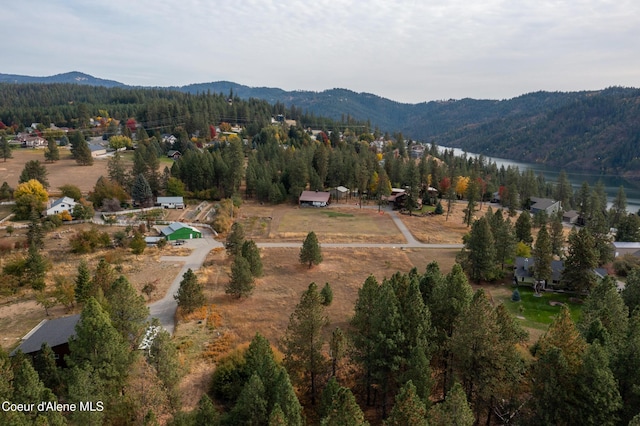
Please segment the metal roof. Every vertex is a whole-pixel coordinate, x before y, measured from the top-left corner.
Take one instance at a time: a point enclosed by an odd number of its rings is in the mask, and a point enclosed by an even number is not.
[[[330,198],[330,192],[308,191],[303,191],[299,198],[299,202],[328,202]]]
[[[169,235],[180,229],[185,228],[187,228],[195,232],[200,233],[201,233],[201,231],[193,227],[180,222],[174,222],[169,225],[161,230],[161,234],[165,235]]]
[[[33,329],[23,338],[23,343],[11,353],[12,357],[19,350],[26,354],[40,351],[42,344],[46,343],[51,347],[57,346],[68,342],[70,337],[75,336],[75,327],[80,319],[80,314],[49,320],[45,320]]]

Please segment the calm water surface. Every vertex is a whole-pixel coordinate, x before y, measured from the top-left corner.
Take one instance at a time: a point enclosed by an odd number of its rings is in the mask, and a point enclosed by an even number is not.
[[[593,188],[600,180],[604,184],[609,203],[610,204],[616,196],[620,186],[623,186],[627,197],[627,210],[632,213],[637,213],[640,209],[640,186],[618,176],[608,175],[602,175],[592,171],[573,170],[565,169],[565,172],[575,192],[579,188],[585,180]],[[518,167],[521,171],[530,169],[534,171],[536,175],[542,174],[547,182],[557,183],[559,174],[563,170],[556,168],[538,164],[521,162],[495,157],[484,156],[488,162],[495,162],[499,169],[501,166],[508,167]],[[455,155],[462,156],[466,152],[453,147]],[[467,152],[467,156],[477,157],[478,154]],[[440,147],[442,149],[451,149],[453,148]]]

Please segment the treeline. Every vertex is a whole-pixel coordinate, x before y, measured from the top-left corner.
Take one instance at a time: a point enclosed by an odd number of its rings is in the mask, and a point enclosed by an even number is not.
[[[449,274],[441,273],[437,263],[430,263],[423,275],[413,270],[406,274],[398,273],[380,283],[373,276],[367,279],[360,290],[348,329],[329,328],[330,321],[325,312],[325,298],[313,282],[303,294],[291,318],[282,342],[283,362],[303,404],[309,422],[315,424],[365,424],[363,411],[387,424],[532,424],[627,424],[640,413],[638,395],[633,390],[640,382],[638,357],[628,358],[640,348],[639,280],[636,273],[621,296],[610,278],[601,280],[585,300],[582,319],[577,323],[572,320],[568,308],[563,308],[549,329],[526,353],[527,335],[503,304],[494,305],[483,289],[473,292],[460,265],[455,265]],[[268,424],[284,410],[288,421],[279,424],[301,424],[297,402],[275,405],[280,392],[268,392],[279,370],[265,342],[258,335],[246,353],[235,352],[222,359],[212,381],[210,396],[223,407],[222,424],[234,424],[240,414],[250,412],[255,424]],[[256,363],[253,347],[263,345],[264,362]],[[256,369],[257,365],[268,366],[270,372]]]
[[[51,124],[78,129],[89,129],[92,117],[111,118],[124,122],[133,117],[149,133],[160,132],[171,133],[178,127],[185,129],[189,135],[198,134],[203,138],[208,137],[211,125],[216,126],[223,122],[237,124],[244,127],[250,137],[254,135],[276,115],[283,114],[289,119],[297,120],[302,127],[333,128],[335,121],[304,112],[294,107],[286,108],[282,103],[271,105],[265,101],[256,99],[243,100],[232,94],[210,93],[189,94],[166,89],[112,88],[66,84],[12,84],[2,83],[0,87],[0,121],[6,126],[13,126],[17,132],[34,123],[41,123],[47,127]],[[352,124],[364,126],[365,122]]]

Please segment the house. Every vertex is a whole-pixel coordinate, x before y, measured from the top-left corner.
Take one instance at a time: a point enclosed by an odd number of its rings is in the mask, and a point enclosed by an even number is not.
[[[382,196],[380,200],[386,201],[392,205],[394,209],[398,209],[403,208],[406,202],[406,199],[408,196],[405,189],[397,188],[392,188],[390,196]]]
[[[157,197],[156,205],[159,205],[164,208],[173,209],[184,209],[185,207],[184,201],[182,196],[175,196],[171,197]]]
[[[556,201],[551,199],[546,198],[530,197],[531,205],[530,210],[531,214],[535,214],[542,211],[546,212],[546,214],[550,216],[555,213],[561,210],[561,205],[560,201]]]
[[[613,242],[612,244],[615,257],[623,256],[629,254],[640,258],[640,242]]]
[[[175,161],[176,161],[183,155],[179,152],[181,151],[173,150],[169,150],[167,153],[167,157],[172,159]]]
[[[331,195],[329,192],[309,191],[303,191],[299,198],[299,206],[303,207],[306,206],[321,207],[325,207],[329,204]]]
[[[48,145],[47,140],[39,136],[23,135],[18,137],[21,143],[21,146],[25,148],[42,148]]]
[[[528,258],[520,257],[516,257],[514,267],[514,283],[520,284],[528,284],[532,285],[535,283],[534,272],[534,267],[535,259],[532,257]],[[560,260],[552,260],[551,266],[552,274],[551,282],[545,282],[541,290],[545,290],[547,286],[554,287],[558,286],[560,284],[562,273],[564,269],[564,262]],[[597,268],[592,271],[599,279],[601,279],[608,275],[606,270],[601,268]]]
[[[331,191],[331,196],[335,198],[336,200],[345,199],[349,193],[349,188],[347,188],[343,186],[338,186]]]
[[[162,136],[162,142],[172,145],[179,140],[173,135],[169,134],[165,134],[163,135]]]
[[[571,210],[563,213],[562,221],[569,224],[573,224],[577,223],[578,220],[580,215],[578,214],[580,213],[575,210]]]
[[[59,214],[66,210],[70,214],[72,214],[73,210],[77,203],[75,200],[69,197],[65,196],[54,201],[51,205],[46,211],[46,215],[49,216]]]
[[[423,157],[425,152],[425,146],[421,144],[415,144],[411,146],[410,153],[411,158],[417,159]]]
[[[169,225],[161,230],[160,233],[166,240],[170,241],[190,239],[202,238],[202,232],[196,228],[185,224],[180,222],[174,222]]]
[[[94,158],[99,156],[104,155],[108,152],[107,151],[106,147],[102,146],[103,145],[89,143],[88,145],[91,152],[92,157],[94,157]]]
[[[519,285],[526,284],[534,285],[535,281],[533,273],[533,269],[535,260],[533,257],[528,258],[520,257],[516,257],[514,267],[514,282],[517,282]],[[562,272],[564,268],[564,264],[563,261],[557,260],[552,260],[551,269],[552,267],[552,275],[551,282],[547,282],[543,288],[544,289],[547,285],[551,286],[558,285],[560,282]]]
[[[53,350],[57,366],[62,367],[66,366],[64,356],[70,353],[68,342],[70,338],[76,334],[75,328],[80,319],[80,314],[49,320],[44,320],[31,330],[28,334],[23,337],[22,342],[10,355],[13,356],[20,351],[25,354],[35,357],[41,350],[42,345],[45,343]]]

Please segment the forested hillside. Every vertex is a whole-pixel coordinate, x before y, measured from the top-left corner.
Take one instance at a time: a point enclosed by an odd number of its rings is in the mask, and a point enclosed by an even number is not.
[[[77,98],[76,102],[98,102],[128,106],[156,98],[176,97],[175,92],[188,93],[196,97],[208,94],[223,94],[239,100],[261,99],[274,107],[266,107],[298,120],[304,115],[308,123],[320,128],[315,117],[326,117],[335,121],[353,125],[356,121],[384,132],[402,132],[405,137],[421,141],[433,141],[441,145],[461,148],[467,151],[548,165],[601,171],[605,173],[637,177],[640,121],[638,112],[640,91],[632,88],[611,88],[599,91],[567,92],[536,92],[505,100],[480,100],[470,99],[433,101],[416,104],[403,104],[368,93],[358,93],[345,89],[333,89],[320,92],[304,91],[285,91],[281,89],[262,87],[254,88],[226,81],[159,89],[136,90],[135,95],[112,99],[97,98],[89,99]],[[120,83],[98,79],[79,73],[68,73],[45,78],[5,75],[0,74],[0,82],[26,83],[52,81],[114,87]],[[187,127],[202,128],[201,113],[207,111],[210,105],[190,107],[187,114],[162,111],[162,102],[156,101],[149,111],[149,122],[165,124],[168,116],[188,121]],[[224,110],[230,121],[249,122],[248,110],[235,108]],[[6,110],[0,112],[0,117],[6,125],[17,119]]]

